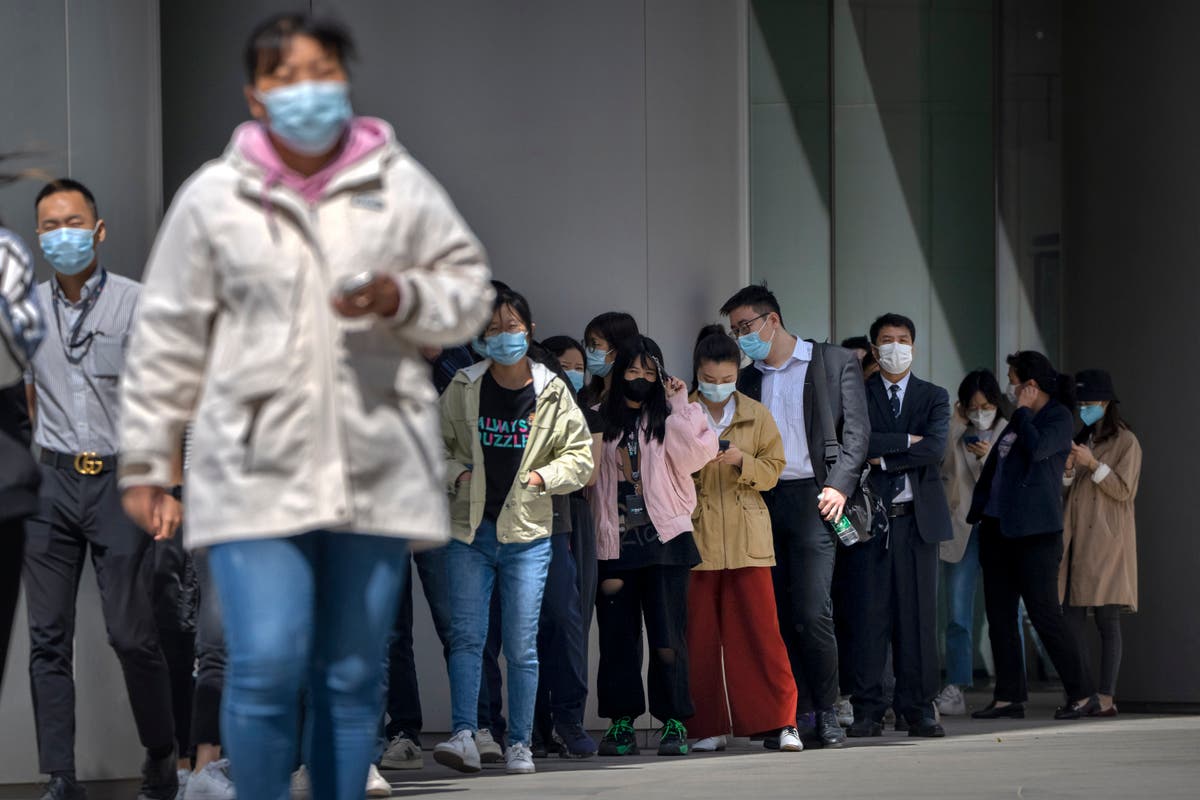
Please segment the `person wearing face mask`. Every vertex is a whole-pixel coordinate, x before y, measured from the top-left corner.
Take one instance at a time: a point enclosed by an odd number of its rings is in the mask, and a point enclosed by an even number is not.
[[[741,355],[738,347],[719,324],[702,329],[693,355],[694,389],[690,400],[704,408],[707,425],[719,441],[719,454],[696,474],[697,504],[693,516],[694,534],[702,562],[692,570],[689,588],[687,640],[690,657],[690,681],[697,712],[685,723],[697,741],[692,748],[699,752],[725,749],[728,733],[743,737],[770,731],[778,741],[780,751],[797,752],[804,748],[795,725],[796,688],[778,623],[770,569],[775,563],[770,518],[760,492],[772,490],[785,463],[782,436],[766,407],[735,390]]]
[[[1099,708],[1092,679],[1065,624],[1059,597],[1058,574],[1063,555],[1063,517],[1062,484],[1066,464],[1072,449],[1074,382],[1069,376],[1059,376],[1046,356],[1034,351],[1022,351],[1008,356],[1009,395],[1017,406],[1007,426],[996,436],[974,489],[967,523],[977,524],[988,626],[996,673],[992,704],[972,714],[975,719],[1024,718],[1027,693],[1018,611],[1021,600],[1064,685],[1068,701],[1055,711],[1055,719],[1076,719]]]
[[[589,499],[596,527],[600,585],[596,600],[600,653],[597,681],[598,715],[612,721],[600,744],[601,756],[631,756],[639,753],[633,723],[646,709],[646,690],[642,681],[643,621],[650,651],[648,681],[650,713],[662,722],[658,752],[659,756],[682,756],[690,752],[684,720],[695,714],[689,683],[689,654],[686,637],[689,571],[701,561],[692,532],[697,490],[692,475],[718,455],[718,442],[700,405],[688,402],[685,383],[665,373],[660,347],[651,339],[639,335],[619,345],[611,388],[600,410],[604,425],[604,448]]]
[[[316,800],[361,798],[369,776],[372,794],[390,791],[370,763],[378,747],[385,652],[408,569],[409,539],[435,544],[448,539],[448,510],[436,498],[442,478],[436,395],[419,348],[459,345],[480,329],[492,311],[490,277],[482,249],[439,185],[401,148],[387,122],[352,114],[348,69],[354,41],[340,24],[287,12],[256,25],[244,47],[245,97],[252,120],[237,127],[223,156],[205,165],[180,188],[164,220],[148,264],[139,312],[122,381],[120,478],[125,510],[139,524],[153,528],[162,517],[174,448],[190,420],[194,453],[188,473],[185,547],[208,547],[208,563],[224,615],[228,663],[224,688],[222,737],[240,797],[285,798],[300,741],[298,696],[306,689],[311,725],[305,755]]]
[[[1120,614],[1137,610],[1137,575],[1135,501],[1139,483],[1142,458],[1140,443],[1122,416],[1110,373],[1093,368],[1075,374],[1080,416],[1084,426],[1075,438],[1063,480],[1067,490],[1063,538],[1064,557],[1059,572],[1059,592],[1064,604],[1063,614],[1086,664],[1091,662],[1084,635],[1089,610],[1094,617],[1101,641],[1098,706],[1087,710],[1092,716],[1111,717],[1118,715],[1114,697],[1122,650]]]
[[[584,486],[592,473],[591,435],[569,386],[544,364],[528,355],[534,327],[528,304],[520,294],[506,288],[497,293],[492,319],[479,343],[489,358],[459,373],[442,398],[442,433],[447,455],[446,475],[450,482],[452,539],[447,552],[451,609],[450,679],[452,702],[452,738],[434,748],[435,761],[462,772],[478,772],[482,767],[475,739],[483,650],[488,631],[493,584],[499,586],[503,651],[507,662],[510,724],[506,763],[509,774],[534,773],[531,745],[538,676],[537,636],[539,616],[552,553],[553,495],[566,495]]]
[[[612,371],[618,348],[622,342],[639,335],[637,323],[627,312],[604,312],[591,320],[585,328],[583,341],[586,347],[585,356],[587,371],[592,377],[591,382],[580,393],[581,404],[585,407],[594,408],[603,401],[612,383]]]
[[[847,733],[853,737],[880,736],[886,707],[882,682],[889,644],[892,649],[896,681],[893,702],[896,714],[907,722],[909,737],[942,737],[946,733],[935,717],[933,701],[938,689],[939,668],[936,631],[938,543],[952,539],[952,526],[940,474],[949,429],[950,405],[946,390],[912,375],[916,330],[911,318],[891,313],[879,317],[871,326],[870,339],[881,371],[866,382],[871,429],[869,452],[871,486],[888,508],[888,530],[849,548],[847,570],[855,603],[851,613],[853,677],[851,697],[855,718]]]
[[[953,526],[954,539],[939,544],[942,578],[946,593],[948,610],[945,632],[945,660],[946,684],[934,702],[942,715],[962,715],[966,713],[963,690],[972,686],[975,645],[973,641],[975,597],[979,570],[979,538],[977,527],[966,522],[973,492],[996,434],[1005,427],[1006,421],[999,411],[1002,394],[997,380],[991,370],[979,369],[968,374],[958,387],[957,402],[950,420],[949,436],[941,471]]]
[[[119,380],[139,301],[140,284],[106,270],[97,253],[108,233],[92,192],[80,182],[64,177],[46,184],[35,198],[39,244],[55,275],[37,288],[39,300],[50,316],[45,342],[29,363],[26,386],[36,442],[41,448],[42,504],[27,524],[24,569],[31,646],[30,670],[40,769],[51,777],[44,796],[50,800],[84,797],[84,790],[76,781],[74,755],[75,708],[72,643],[78,576],[89,553],[99,579],[101,607],[113,646],[123,670],[139,737],[146,750],[141,798],[174,798],[178,787],[170,679],[155,623],[153,596],[153,539],[165,539],[174,534],[171,521],[144,521],[144,531],[121,512],[117,479]]]
[[[834,707],[838,700],[838,649],[831,608],[831,588],[837,542],[830,526],[842,516],[846,501],[858,486],[867,452],[870,430],[861,367],[853,351],[801,339],[785,329],[778,300],[765,286],[748,286],[736,293],[721,308],[744,355],[755,362],[739,373],[738,391],[768,407],[781,432],[787,462],[776,487],[764,495],[771,517],[776,563],[773,574],[777,611],[797,690],[796,725],[806,746],[841,747],[847,741]],[[817,412],[814,382],[824,382],[839,445],[835,454],[825,451],[826,435]],[[813,368],[819,356],[824,370]]]

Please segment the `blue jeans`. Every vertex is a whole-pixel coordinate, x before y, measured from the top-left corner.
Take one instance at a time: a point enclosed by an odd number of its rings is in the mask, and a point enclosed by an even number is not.
[[[305,690],[310,704],[304,728],[314,799],[360,800],[376,744],[377,725],[383,706],[382,676],[384,652],[395,617],[397,600],[404,583],[408,544],[403,540],[345,533],[313,532],[305,535],[221,544],[209,549],[209,563],[223,611],[228,659],[222,711],[222,740],[237,776],[239,796],[267,800],[287,800],[300,737],[300,697]]]
[[[474,541],[470,546],[454,539],[447,547],[451,606],[451,649],[449,666],[452,702],[452,732],[478,730],[478,708],[484,644],[488,633],[490,604],[493,586],[497,581],[500,589],[502,645],[507,664],[510,726],[510,742],[530,745],[538,678],[537,635],[540,610],[551,554],[549,537],[525,544],[499,544],[494,522],[486,520],[478,527]]]
[[[957,563],[942,563],[942,569],[945,582],[948,611],[945,638],[946,684],[969,688],[973,683],[974,654],[973,639],[974,617],[974,603],[978,578],[980,573],[978,529],[973,527],[962,559]]]

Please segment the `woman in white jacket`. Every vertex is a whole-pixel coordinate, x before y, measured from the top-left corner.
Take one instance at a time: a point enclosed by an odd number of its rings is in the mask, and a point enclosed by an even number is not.
[[[448,538],[448,512],[440,497],[442,465],[436,398],[419,346],[459,344],[480,328],[490,312],[492,293],[482,250],[439,186],[398,144],[386,122],[351,115],[346,63],[353,46],[344,29],[297,13],[268,19],[253,32],[246,50],[247,98],[254,120],[239,127],[223,157],[204,166],[181,188],[168,212],[146,271],[141,307],[123,379],[121,481],[127,513],[150,530],[159,511],[174,449],[188,420],[193,420],[193,454],[187,490],[187,546],[206,547],[225,618],[229,657],[222,732],[242,798],[285,799],[297,743],[297,697],[304,686],[310,691],[312,740],[308,760],[316,800],[362,798],[382,706],[383,656],[405,570],[409,539],[437,543]]]

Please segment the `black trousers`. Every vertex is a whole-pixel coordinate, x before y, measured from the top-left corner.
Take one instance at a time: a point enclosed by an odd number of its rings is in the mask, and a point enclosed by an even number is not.
[[[153,563],[151,538],[126,517],[121,506],[115,471],[89,477],[42,464],[41,502],[38,513],[27,522],[23,577],[27,598],[31,648],[30,672],[40,769],[44,773],[74,770],[75,692],[73,677],[73,645],[78,584],[89,551],[97,579],[108,639],[120,660],[140,741],[148,750],[170,751],[174,741],[170,678],[159,640],[152,600]]]
[[[1110,697],[1114,696],[1123,650],[1121,623],[1122,605],[1105,605],[1092,608],[1095,624],[1101,641],[1100,674],[1098,689],[1099,693]],[[1086,670],[1093,664],[1091,652],[1087,642],[1086,631],[1088,608],[1072,605],[1068,603],[1063,609],[1064,619],[1079,648]]]
[[[819,488],[814,480],[784,481],[776,488],[764,494],[771,518],[777,564],[772,570],[780,628],[788,653],[798,691],[797,716],[833,707],[837,700],[838,680],[838,649],[832,613],[831,588],[837,541],[820,517],[817,506]]]
[[[199,603],[196,623],[195,644],[196,672],[192,710],[191,742],[193,746],[221,744],[220,712],[227,659],[220,606],[215,586],[208,565],[207,550],[194,553],[195,570],[199,587]]]
[[[1028,697],[1018,618],[1019,601],[1023,599],[1031,621],[1064,685],[1069,702],[1091,696],[1096,691],[1092,679],[1081,658],[1077,644],[1065,625],[1058,592],[1058,572],[1063,553],[1062,531],[1058,531],[1019,538],[1008,538],[1001,533],[998,520],[986,517],[980,524],[980,558],[983,574],[986,611],[996,673],[995,701],[1023,703]]]
[[[937,647],[937,581],[938,545],[922,541],[914,515],[891,518],[891,533],[844,549],[852,594],[850,652],[841,654],[851,663],[851,698],[856,718],[881,721],[889,703],[911,723],[933,715],[932,702],[938,690],[939,666]],[[894,697],[887,697],[882,684],[890,647],[893,657],[895,681]]]
[[[543,736],[548,736],[550,722],[562,724],[582,724],[588,692],[585,632],[575,559],[571,551],[568,532],[551,536],[552,556],[547,576],[538,630],[539,678],[535,716],[535,726]]]
[[[3,521],[0,525],[0,685],[3,678],[14,617],[19,595],[22,555],[24,546],[25,526],[23,519]]]
[[[178,534],[170,539],[154,543],[154,579],[153,600],[162,651],[167,664],[170,677],[176,748],[178,755],[183,756],[191,752],[191,736],[196,652],[195,645],[196,604],[198,599],[198,590],[192,559],[183,548],[182,535]]]
[[[597,682],[598,715],[607,719],[636,718],[646,711],[646,695],[642,679],[643,646],[642,623],[644,617],[646,628],[646,639],[651,650],[648,675],[649,709],[653,716],[663,722],[672,719],[683,721],[695,715],[690,690],[688,652],[686,643],[687,603],[690,568],[685,566],[653,566],[625,571],[607,571],[601,563],[596,604],[600,654]],[[605,591],[609,580],[620,580],[620,586],[614,591]]]

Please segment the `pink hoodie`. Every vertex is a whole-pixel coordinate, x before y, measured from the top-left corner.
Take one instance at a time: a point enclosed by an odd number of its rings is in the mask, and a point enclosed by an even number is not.
[[[243,123],[234,132],[234,142],[239,152],[248,160],[265,169],[264,187],[269,188],[278,183],[296,192],[311,206],[319,201],[331,180],[339,173],[388,143],[387,126],[379,120],[368,117],[355,117],[351,120],[344,145],[334,160],[316,173],[306,177],[292,170],[283,163],[271,140],[266,125],[256,121]]]
[[[693,475],[718,454],[718,440],[707,424],[703,410],[698,403],[689,403],[685,392],[680,392],[668,400],[671,410],[666,420],[665,436],[662,444],[639,430],[639,445],[643,489],[648,513],[662,543],[693,529],[692,516],[697,500]],[[617,488],[621,467],[617,448],[619,440],[604,441],[596,484],[589,491],[589,499],[597,534],[597,559],[616,560],[620,554],[620,536],[617,512]]]

